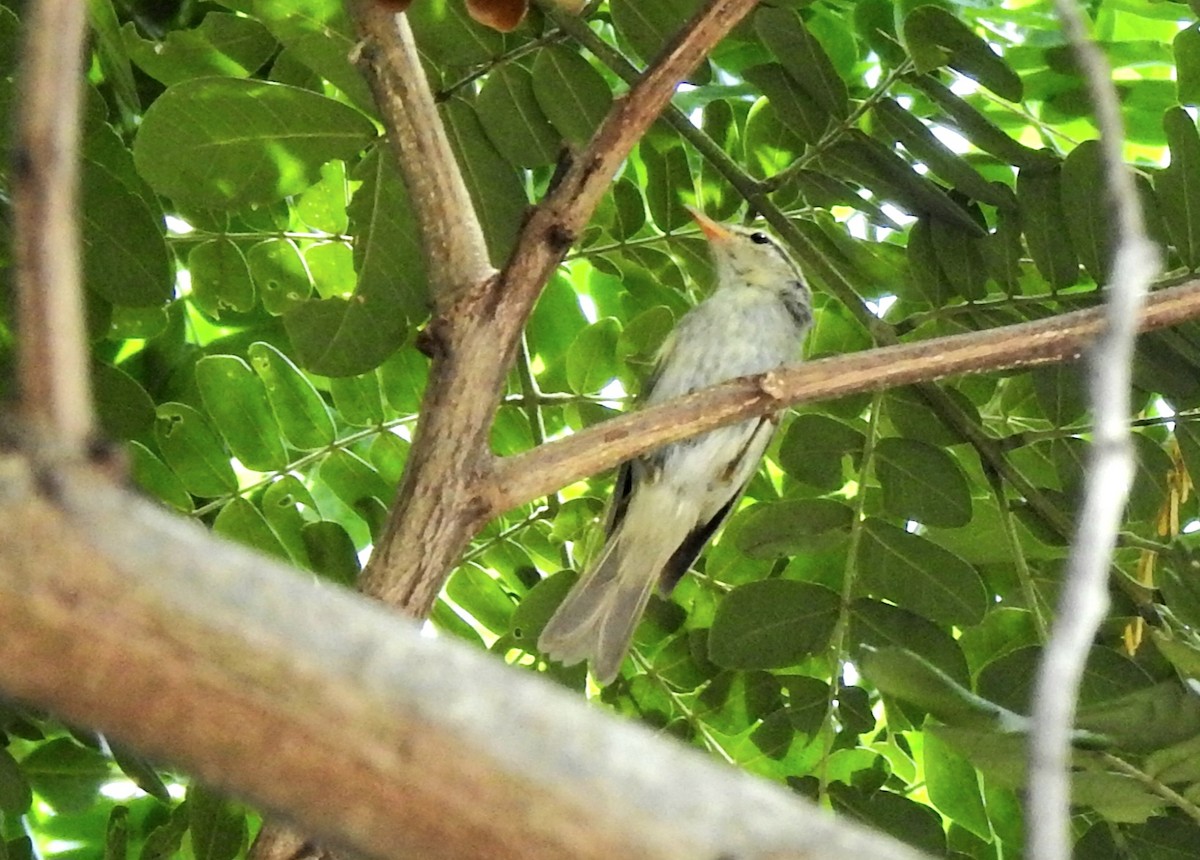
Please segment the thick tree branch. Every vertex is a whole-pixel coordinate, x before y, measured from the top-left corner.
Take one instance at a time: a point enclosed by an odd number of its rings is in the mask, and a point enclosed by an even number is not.
[[[1056,8],[1084,75],[1096,113],[1110,201],[1115,214],[1116,240],[1103,326],[1090,356],[1090,393],[1094,430],[1078,521],[1055,618],[1034,683],[1029,758],[1029,808],[1037,813],[1026,815],[1028,855],[1035,860],[1068,860],[1072,854],[1070,819],[1070,745],[1080,684],[1093,640],[1109,609],[1108,573],[1135,470],[1135,459],[1129,427],[1131,378],[1138,319],[1145,295],[1159,268],[1158,250],[1145,231],[1139,195],[1123,155],[1124,127],[1108,61],[1087,34],[1083,14],[1075,0],[1056,0]]]
[[[52,445],[60,455],[79,455],[84,451],[93,431],[93,412],[80,271],[78,224],[78,131],[86,5],[74,0],[45,0],[29,4],[19,83],[19,106],[12,157],[12,192],[15,221],[16,280],[19,310],[18,370],[22,417],[41,443]]]
[[[528,315],[544,285],[585,224],[622,162],[673,95],[676,85],[753,6],[755,0],[710,0],[623,98],[619,97],[584,151],[575,156],[560,181],[526,220],[513,253],[501,273],[470,292],[441,318],[432,322],[428,338],[434,359],[420,421],[399,496],[384,536],[377,544],[364,576],[364,590],[416,616],[426,615],[467,542],[492,513],[479,488],[489,486],[492,458],[489,449],[490,427]]]
[[[387,11],[387,4],[366,0],[350,0],[348,6],[362,45],[358,62],[371,88],[382,117],[421,230],[431,292],[437,309],[444,312],[455,300],[493,274],[482,229],[438,113],[406,16]]]
[[[505,460],[495,468],[495,485],[488,502],[495,515],[550,493],[578,479],[603,471],[629,458],[674,441],[787,406],[972,373],[1028,367],[1076,358],[1104,329],[1105,309],[1095,308],[1022,324],[823,359],[761,376],[743,378],[620,417]],[[1147,332],[1200,316],[1200,284],[1199,280],[1153,294],[1140,316],[1139,329]]]
[[[821,811],[787,791],[722,765],[638,725],[613,719],[553,685],[452,640],[433,640],[369,600],[315,582],[266,558],[231,545],[80,468],[39,473],[22,457],[0,459],[0,689],[113,737],[313,828],[321,837],[378,857],[463,858],[830,858],[883,857],[916,860],[918,852]],[[272,749],[270,766],[264,768],[260,752]]]

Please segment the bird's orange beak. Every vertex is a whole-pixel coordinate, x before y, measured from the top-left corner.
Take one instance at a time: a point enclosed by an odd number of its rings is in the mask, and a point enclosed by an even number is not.
[[[686,207],[707,238],[711,241],[722,241],[727,240],[733,235],[725,226],[707,217],[700,211],[692,207]]]

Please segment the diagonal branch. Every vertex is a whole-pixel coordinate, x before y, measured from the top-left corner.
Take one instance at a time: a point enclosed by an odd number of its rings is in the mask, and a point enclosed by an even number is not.
[[[76,0],[44,0],[29,4],[19,84],[19,106],[12,157],[12,179],[20,339],[18,357],[22,416],[41,442],[51,444],[60,455],[81,455],[91,436],[94,424],[79,258],[78,197],[78,142],[86,6]]]
[[[497,466],[489,508],[495,515],[540,497],[574,481],[612,467],[629,458],[677,440],[788,406],[965,374],[1034,366],[1076,358],[1104,329],[1105,309],[1097,308],[1065,314],[1043,320],[829,358],[764,375],[734,380],[657,406],[630,413],[505,460]],[[1156,293],[1148,300],[1138,326],[1142,332],[1166,327],[1200,316],[1200,280]]]
[[[848,821],[835,819],[786,789],[724,766],[673,740],[601,712],[555,685],[450,639],[430,639],[372,601],[326,585],[221,539],[82,469],[61,469],[49,483],[24,460],[11,455],[0,462],[0,690],[102,731],[153,758],[163,760],[311,828],[320,837],[376,857],[473,858],[519,857],[540,860],[634,857],[655,860],[736,857],[748,860],[877,857],[919,860],[918,852]],[[271,749],[270,767],[263,767],[262,750]]]

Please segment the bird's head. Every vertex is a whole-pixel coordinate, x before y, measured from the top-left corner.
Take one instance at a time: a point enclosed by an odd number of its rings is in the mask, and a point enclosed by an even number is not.
[[[719,286],[743,286],[792,293],[800,291],[807,295],[808,289],[802,273],[778,239],[769,233],[759,229],[719,223],[695,209],[690,209],[691,214],[707,238],[715,266]]]

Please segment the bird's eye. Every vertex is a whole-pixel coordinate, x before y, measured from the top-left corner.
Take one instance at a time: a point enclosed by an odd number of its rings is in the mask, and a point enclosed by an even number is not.
[[[752,242],[759,245],[765,245],[770,243],[770,239],[764,232],[753,232],[749,237]]]

